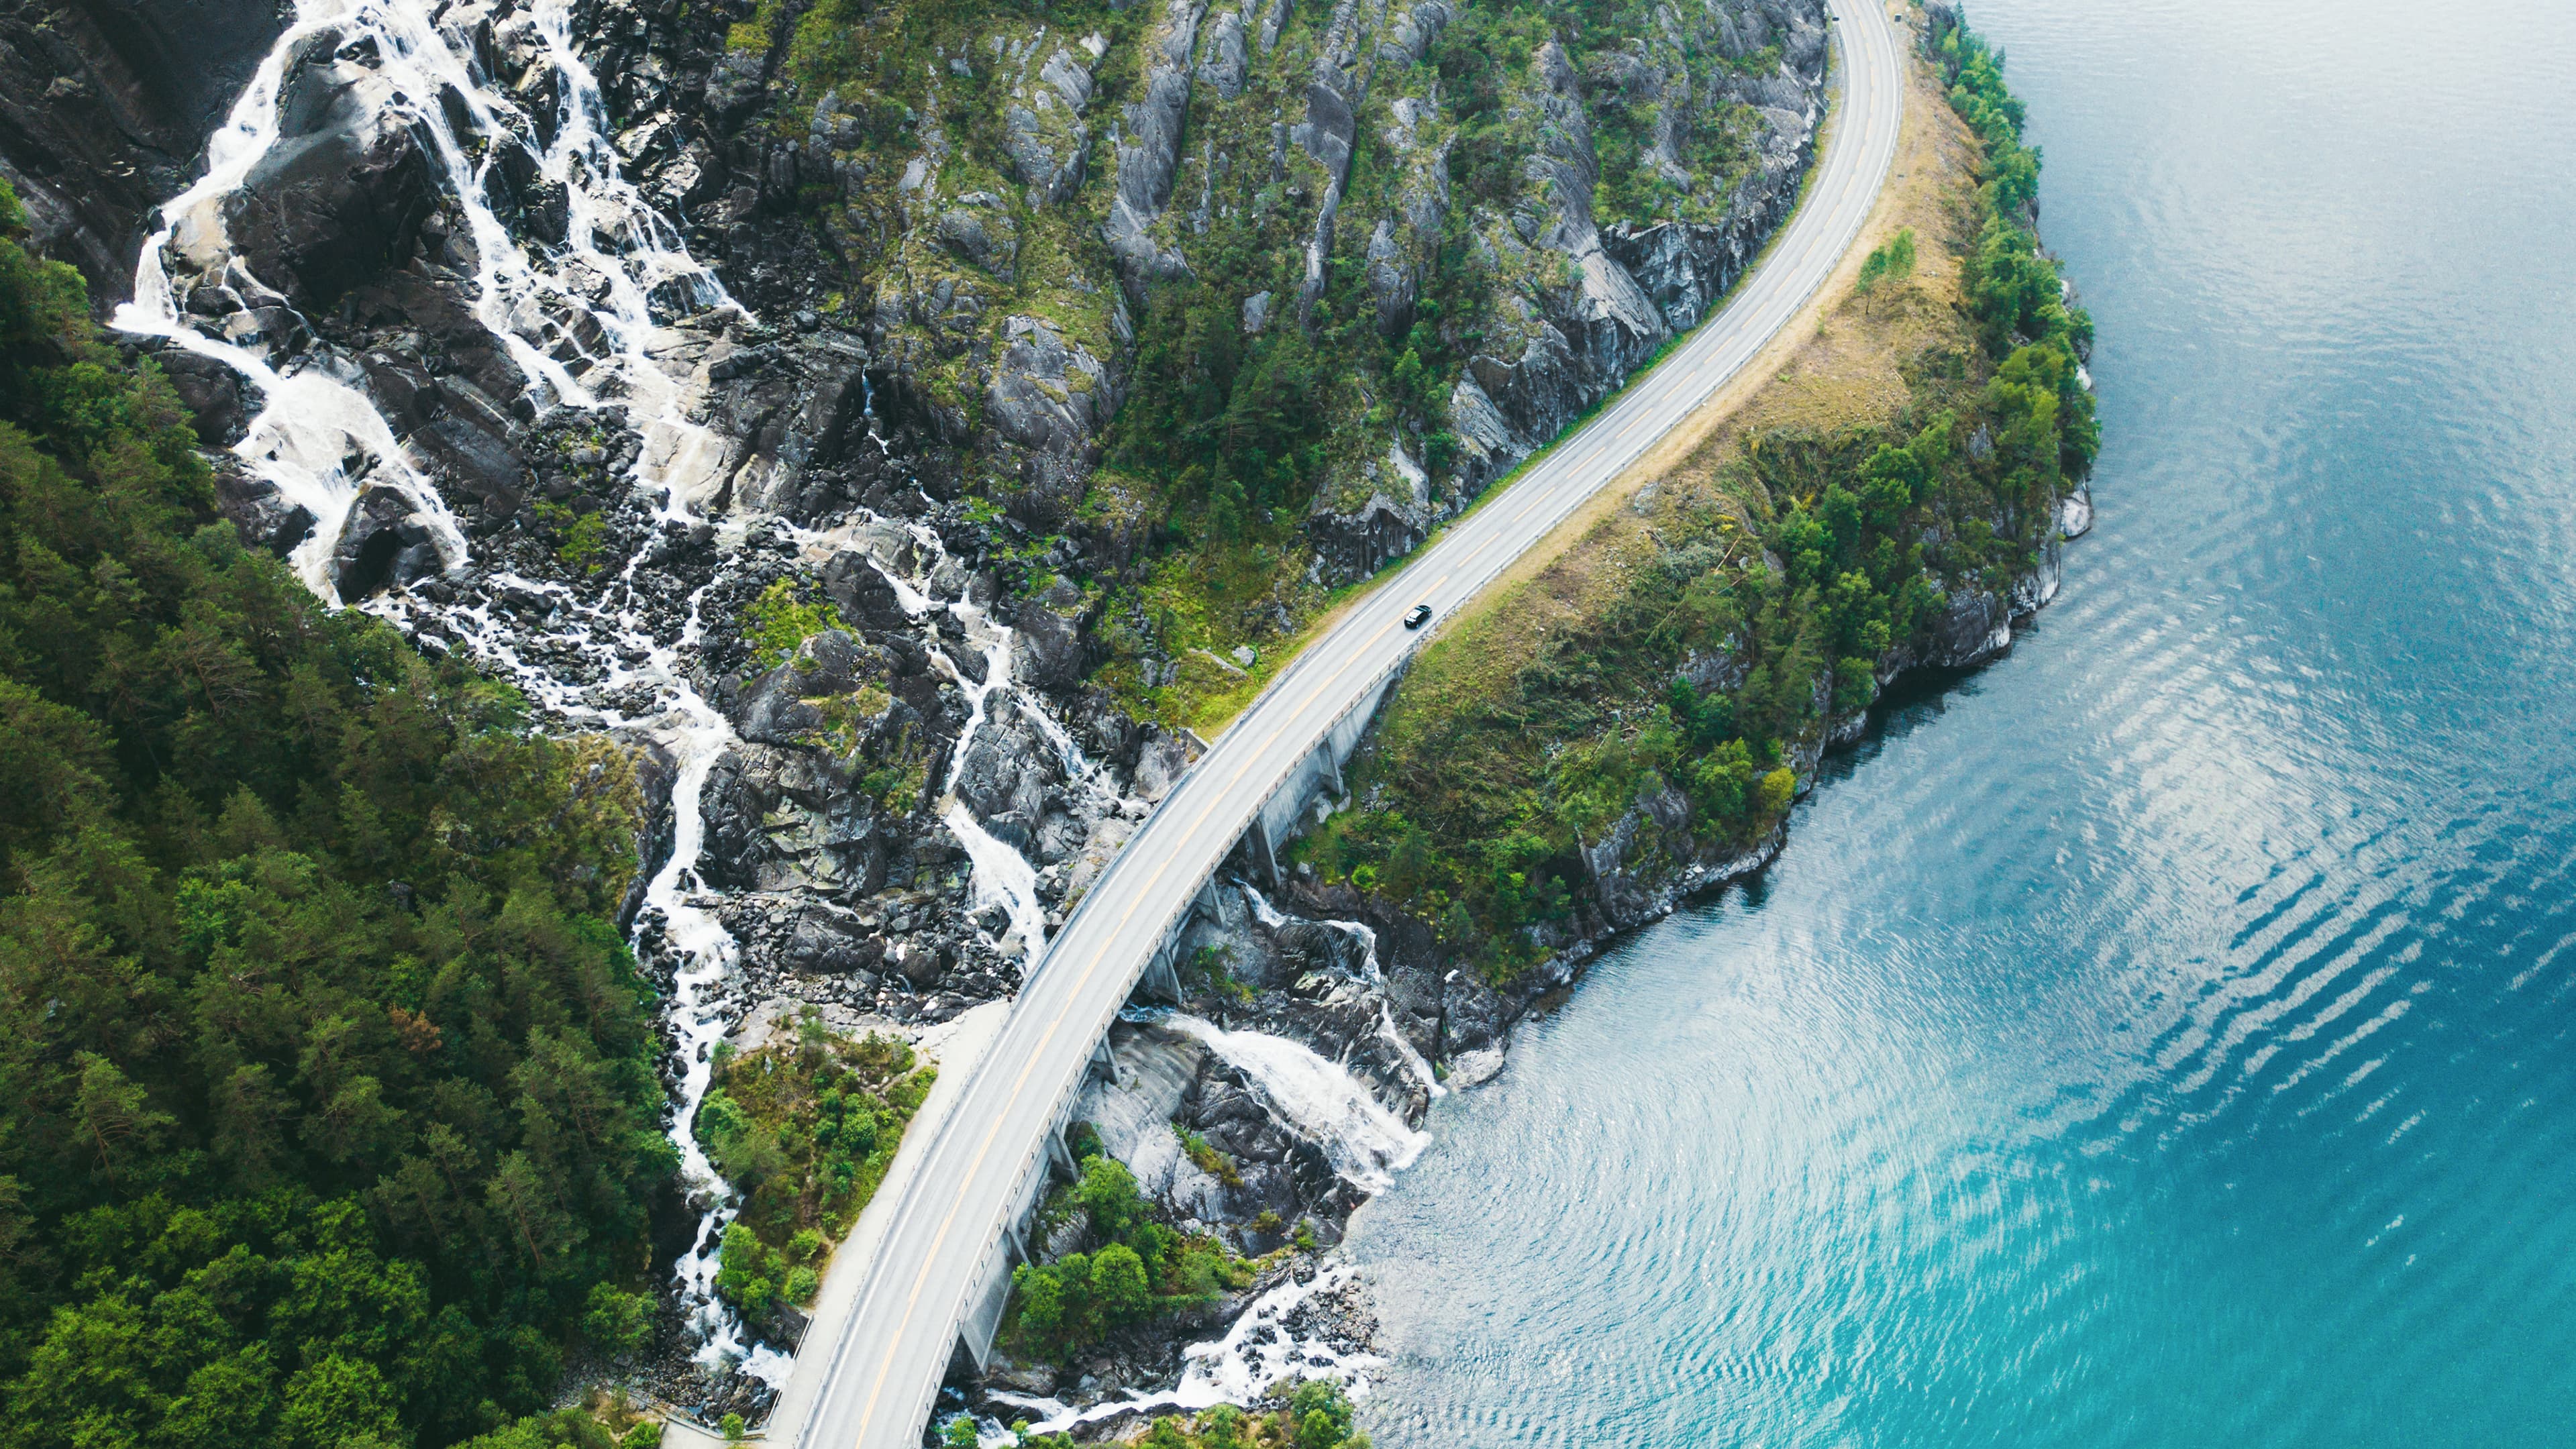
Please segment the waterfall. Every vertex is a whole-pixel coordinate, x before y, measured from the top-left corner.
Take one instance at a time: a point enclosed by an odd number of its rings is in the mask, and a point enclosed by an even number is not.
[[[227,283],[258,281],[223,242],[220,206],[279,140],[279,99],[287,58],[308,37],[331,26],[374,43],[378,66],[430,147],[476,246],[473,313],[519,370],[534,404],[591,407],[611,396],[626,398],[646,417],[645,448],[667,493],[661,516],[681,519],[722,447],[677,414],[680,386],[649,357],[653,294],[671,295],[693,309],[730,304],[719,283],[681,247],[676,233],[622,176],[605,133],[606,113],[595,79],[573,49],[565,0],[541,0],[525,17],[539,57],[564,80],[553,145],[537,149],[537,128],[480,68],[461,36],[440,28],[420,0],[369,0],[344,8],[333,0],[299,0],[298,12],[209,143],[207,174],[160,209],[160,223],[138,257],[134,301],[117,309],[114,325],[223,362],[261,390],[265,403],[234,450],[248,469],[318,520],[290,560],[303,580],[327,601],[341,602],[327,566],[363,477],[398,489],[431,533],[444,568],[464,563],[466,543],[444,503],[358,385],[354,367],[325,348],[280,368],[270,357],[199,331],[182,317],[168,267],[175,251]],[[535,156],[539,174],[566,191],[567,239],[551,274],[541,271],[489,207],[483,185],[505,148],[523,145]],[[455,132],[443,96],[454,96],[473,128],[481,160]],[[596,356],[578,340],[575,315],[594,323],[609,352]],[[574,274],[604,284],[597,304],[575,289]]]
[[[674,332],[659,319],[736,305],[622,172],[597,79],[575,49],[570,0],[495,6],[489,22],[515,31],[556,79],[552,139],[477,58],[471,37],[440,22],[429,0],[298,0],[296,15],[209,143],[207,174],[165,205],[136,262],[135,299],[118,310],[113,325],[221,362],[259,390],[261,405],[234,450],[246,470],[317,520],[288,562],[317,597],[344,606],[331,565],[353,507],[368,487],[393,488],[428,533],[444,572],[466,566],[469,542],[421,465],[369,398],[356,365],[327,342],[294,355],[209,333],[182,305],[181,282],[268,293],[224,237],[221,205],[280,140],[280,94],[294,49],[326,26],[369,42],[402,120],[422,135],[446,196],[462,210],[477,262],[459,286],[477,320],[515,367],[537,413],[620,405],[638,436],[637,487],[652,492],[656,522],[697,525],[731,445],[686,416],[703,376],[663,361]],[[640,550],[591,596],[495,570],[484,584],[545,601],[556,611],[543,643],[576,650],[607,682],[601,694],[521,656],[528,635],[485,599],[437,605],[414,593],[368,599],[362,606],[398,624],[432,621],[552,715],[586,729],[643,731],[675,760],[673,854],[647,884],[636,944],[669,964],[665,1022],[681,1066],[668,1130],[687,1180],[709,1203],[673,1281],[706,1365],[732,1362],[776,1388],[791,1360],[755,1342],[713,1292],[721,1235],[736,1209],[733,1192],[696,1144],[691,1124],[712,1078],[712,1053],[740,1008],[731,990],[738,947],[704,898],[702,793],[716,762],[736,739],[726,719],[690,685],[684,663],[702,642],[704,587],[692,595],[677,644],[661,644],[647,623]],[[1031,962],[1045,943],[1035,868],[952,798],[957,769],[1009,675],[1011,634],[966,602],[946,604],[984,649],[985,682],[972,683],[934,646],[971,704],[946,786],[945,820],[970,855],[978,901],[1000,901]],[[522,245],[485,199],[485,179],[510,148],[524,146],[566,201],[565,242],[556,248]],[[1098,779],[1066,730],[1025,698],[1022,707],[1076,781]],[[650,690],[653,706],[634,714],[590,702],[636,685]],[[918,618],[934,606],[920,590],[885,570],[907,612]],[[935,558],[946,556],[935,531],[912,527]],[[883,448],[869,396],[870,435]]]
[[[606,137],[606,109],[594,77],[575,52],[564,0],[542,0],[523,15],[538,56],[562,81],[553,145],[536,150],[535,128],[474,61],[464,37],[440,28],[419,0],[369,0],[344,8],[327,0],[301,0],[297,15],[209,143],[208,174],[166,205],[137,262],[135,300],[119,309],[113,324],[223,362],[262,391],[263,405],[235,450],[247,469],[319,520],[289,562],[319,597],[342,604],[328,564],[363,482],[397,488],[429,530],[445,570],[465,564],[468,545],[443,500],[361,388],[354,368],[325,345],[287,362],[199,331],[180,311],[168,259],[183,250],[211,281],[256,283],[246,264],[224,253],[218,208],[277,141],[285,60],[306,37],[331,24],[374,42],[381,67],[433,150],[478,249],[472,311],[519,370],[535,405],[593,408],[621,399],[642,438],[638,484],[662,490],[658,518],[684,524],[727,445],[684,415],[695,379],[666,371],[650,350],[666,332],[652,316],[657,294],[676,312],[734,305],[623,175]],[[733,1361],[774,1388],[785,1380],[786,1356],[745,1342],[741,1324],[712,1292],[721,1230],[732,1214],[731,1190],[697,1147],[691,1127],[732,1014],[722,989],[735,964],[736,945],[714,914],[696,901],[704,829],[700,798],[712,767],[734,737],[728,722],[689,685],[682,663],[701,643],[703,588],[691,596],[678,644],[662,646],[647,626],[636,580],[641,550],[595,602],[560,586],[493,574],[491,583],[555,600],[570,623],[554,640],[580,648],[613,685],[648,684],[657,707],[642,718],[584,704],[576,687],[522,659],[510,631],[485,602],[438,608],[415,596],[371,601],[367,607],[398,622],[413,614],[438,618],[476,655],[558,716],[607,731],[640,726],[676,760],[674,853],[646,886],[647,922],[658,921],[673,973],[665,1019],[683,1068],[668,1131],[688,1177],[712,1199],[674,1281],[707,1365]],[[566,190],[567,240],[544,272],[484,201],[484,172],[525,137],[542,175]],[[448,108],[428,102],[446,92],[460,98],[477,143],[469,147],[451,128]],[[579,342],[576,316],[595,324],[599,352]],[[575,272],[600,284],[593,303],[568,280]]]
[[[1353,1398],[1366,1396],[1366,1370],[1384,1365],[1385,1359],[1365,1352],[1345,1353],[1320,1337],[1301,1337],[1287,1322],[1308,1301],[1346,1286],[1357,1276],[1349,1265],[1337,1259],[1323,1261],[1307,1281],[1285,1280],[1264,1293],[1233,1321],[1223,1338],[1191,1345],[1183,1349],[1184,1370],[1178,1386],[1164,1393],[1106,1401],[1077,1411],[1053,1399],[993,1391],[987,1397],[1028,1411],[1033,1417],[1030,1434],[1067,1434],[1080,1425],[1130,1411],[1196,1412],[1220,1403],[1253,1404],[1274,1384],[1292,1377],[1338,1379],[1348,1384]]]
[[[1166,1018],[1167,1026],[1199,1040],[1230,1064],[1243,1071],[1263,1098],[1292,1124],[1322,1147],[1337,1173],[1373,1194],[1391,1185],[1393,1172],[1409,1165],[1430,1141],[1378,1102],[1368,1088],[1340,1066],[1296,1042],[1254,1031],[1229,1031],[1184,1012]]]
[[[1014,631],[991,620],[984,610],[962,599],[940,604],[909,580],[893,561],[871,555],[871,562],[911,619],[942,608],[962,625],[968,641],[978,641],[985,668],[980,682],[957,665],[946,644],[934,640],[927,645],[930,656],[967,699],[970,712],[951,750],[949,765],[940,787],[940,816],[970,858],[977,909],[1000,904],[1010,921],[1009,930],[987,940],[1006,955],[1015,947],[1025,963],[1034,967],[1048,939],[1047,912],[1037,893],[1037,867],[1014,847],[992,834],[955,793],[977,736],[992,719],[992,701],[1003,694],[1050,745],[1068,785],[1090,788],[1117,804],[1102,774],[1064,727],[1011,678]],[[913,540],[922,560],[915,572],[927,578],[948,561],[947,546],[936,530],[922,524],[899,525],[865,508],[855,510],[861,523],[827,531],[795,529],[790,534],[806,546],[827,552],[845,546],[859,526],[900,526]],[[871,392],[865,392],[862,413],[871,418],[869,435],[883,445],[874,428]]]
[[[1033,967],[1043,951],[1047,937],[1046,912],[1036,893],[1036,868],[1012,846],[990,834],[955,792],[975,735],[986,722],[992,694],[1009,687],[1010,638],[1008,629],[986,624],[995,637],[985,647],[986,672],[982,684],[972,681],[941,650],[938,656],[969,700],[970,715],[954,746],[946,779],[942,782],[942,817],[968,854],[974,868],[973,877],[978,907],[996,902],[1004,903],[1027,964]],[[971,612],[966,605],[951,605],[964,618]]]
[[[1439,1082],[1435,1071],[1395,1024],[1391,1002],[1384,993],[1384,977],[1377,950],[1377,938],[1374,929],[1358,921],[1326,920],[1319,923],[1345,933],[1361,944],[1363,956],[1362,978],[1378,989],[1379,1034],[1432,1100],[1444,1097],[1447,1089]],[[1277,910],[1259,891],[1247,883],[1237,882],[1259,922],[1274,932],[1292,919]]]

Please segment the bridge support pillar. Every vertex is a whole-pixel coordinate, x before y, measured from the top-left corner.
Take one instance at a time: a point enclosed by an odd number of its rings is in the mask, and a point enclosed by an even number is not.
[[[1260,815],[1256,814],[1244,837],[1244,846],[1249,864],[1268,889],[1274,892],[1279,889],[1281,877],[1266,822]]]
[[[1167,941],[1155,954],[1139,981],[1138,994],[1165,1000],[1176,1006],[1182,1003],[1183,997],[1176,965],[1178,941]]]
[[[1064,1138],[1062,1126],[1049,1130],[1046,1141],[1050,1163],[1069,1180],[1079,1179],[1079,1168]]]
[[[1212,873],[1203,882],[1192,904],[1192,914],[1212,924],[1223,925],[1223,902],[1219,892],[1217,873]],[[1180,929],[1185,931],[1189,917],[1185,917]]]
[[[1122,1085],[1115,1056],[1105,1036],[1094,1043],[1090,1061],[1090,1069],[1113,1086]]]

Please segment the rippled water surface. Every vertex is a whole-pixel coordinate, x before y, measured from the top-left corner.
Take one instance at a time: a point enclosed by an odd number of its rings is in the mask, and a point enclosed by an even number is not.
[[[2008,658],[1949,694],[1904,708],[1811,799],[1767,881],[1647,932],[1600,965],[1562,1013],[1527,1030],[1505,1076],[1434,1111],[1435,1146],[1365,1213],[1357,1235],[1397,1360],[1367,1412],[1381,1445],[2510,1445],[2576,1442],[2576,913],[2576,140],[2576,7],[2503,3],[1977,0],[1970,18],[2005,45],[2047,159],[2046,228],[2097,315],[2104,438],[2095,535],[2070,550],[2065,594]]]

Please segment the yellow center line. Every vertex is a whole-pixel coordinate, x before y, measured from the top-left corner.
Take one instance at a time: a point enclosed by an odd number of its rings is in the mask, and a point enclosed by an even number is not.
[[[1622,442],[1639,424],[1655,422],[1658,410],[1679,392],[1677,380],[1649,394],[1640,394],[1593,432],[1580,458],[1567,458],[1567,484],[1574,484],[1580,471],[1600,463],[1615,440]],[[1046,1020],[1035,1049],[1027,1054],[1007,1096],[1004,1111],[994,1115],[967,1169],[963,1187],[971,1188],[982,1175],[1008,1118],[1019,1108],[1034,1075],[1068,1019],[1061,1015]],[[1165,855],[1122,913],[1105,944],[1090,954],[1070,996],[1079,999],[1111,958],[1110,949],[1144,901],[1155,896],[1176,855]],[[1251,749],[1222,789],[1208,791],[1209,798],[1181,836],[1185,842],[1197,834],[1233,790],[1288,730],[1285,720]],[[901,1324],[908,1329],[915,1320],[928,1279],[953,1231],[968,1193],[961,1193],[943,1216],[929,1253],[910,1287]],[[1396,626],[1389,620],[1359,642],[1329,677],[1286,712],[1292,720],[1317,703]],[[1826,243],[1822,229],[1810,229],[1799,236],[1784,270],[1768,270],[1772,276],[1784,276]],[[862,1434],[873,1421],[895,1358],[890,1353],[873,1380],[861,1414]],[[1687,350],[1675,378],[1713,363],[1719,348]],[[1460,567],[1472,562],[1507,536],[1498,526],[1461,554]],[[1883,139],[1887,119],[1865,94],[1861,99],[1872,142]],[[1511,518],[1515,525],[1555,499],[1542,487]],[[1454,569],[1435,578],[1423,593],[1436,593],[1454,577]],[[1578,498],[1592,490],[1573,488]]]

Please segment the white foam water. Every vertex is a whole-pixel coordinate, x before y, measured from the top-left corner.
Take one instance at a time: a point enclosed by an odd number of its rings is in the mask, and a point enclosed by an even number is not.
[[[545,0],[522,14],[542,65],[562,80],[554,143],[536,153],[541,174],[566,188],[567,244],[539,265],[484,202],[483,175],[502,147],[537,134],[457,34],[422,4],[306,0],[210,143],[207,175],[160,210],[162,223],[137,259],[135,300],[118,310],[113,323],[225,363],[262,391],[265,403],[235,450],[248,469],[319,520],[289,562],[325,601],[341,604],[328,564],[361,483],[394,485],[428,526],[445,569],[464,564],[468,546],[440,496],[361,388],[353,368],[324,347],[287,362],[202,332],[182,314],[167,264],[181,226],[210,273],[256,281],[238,258],[223,257],[217,208],[278,140],[279,93],[287,57],[325,26],[374,41],[377,62],[434,150],[477,246],[474,313],[520,370],[533,403],[591,408],[621,398],[644,436],[637,481],[662,493],[657,517],[685,523],[726,445],[685,415],[693,377],[667,367],[653,352],[670,334],[653,319],[651,296],[676,289],[686,311],[734,304],[618,169],[596,80],[572,47],[568,4]],[[495,574],[488,583],[551,601],[571,622],[553,641],[579,647],[613,687],[645,683],[658,709],[642,719],[587,705],[559,673],[530,665],[487,603],[438,609],[415,597],[372,600],[366,607],[399,622],[412,613],[438,616],[484,666],[502,673],[555,715],[603,729],[642,728],[674,758],[674,851],[644,891],[673,970],[665,1018],[683,1067],[669,1133],[689,1183],[710,1201],[691,1249],[675,1266],[675,1284],[709,1366],[732,1362],[775,1387],[784,1382],[788,1357],[747,1340],[740,1322],[713,1293],[722,1230],[733,1214],[731,1190],[697,1146],[691,1124],[711,1080],[713,1048],[729,1028],[735,943],[701,897],[702,788],[734,733],[688,682],[682,662],[702,640],[699,591],[677,645],[662,646],[646,626],[634,587],[640,552],[617,581],[628,603],[614,614],[560,586]],[[460,96],[477,135],[469,148],[432,99],[445,88]],[[574,339],[573,316],[586,314],[607,346],[596,354]],[[596,303],[574,288],[574,274],[598,282]]]
[[[1374,929],[1363,923],[1336,919],[1318,922],[1351,936],[1362,947],[1362,977],[1379,990],[1379,1034],[1432,1100],[1445,1096],[1447,1091],[1428,1062],[1398,1028],[1393,1017],[1391,1001],[1384,995],[1384,978]],[[1274,931],[1292,921],[1249,884],[1238,882],[1256,917],[1266,927]]]
[[[1025,961],[1033,966],[1044,949],[1047,937],[1046,911],[1036,892],[1036,868],[1012,846],[990,834],[955,792],[974,738],[987,721],[993,695],[1010,687],[1010,630],[973,617],[969,605],[952,606],[971,626],[982,623],[990,636],[984,648],[985,676],[980,684],[956,667],[942,650],[939,657],[969,701],[969,718],[958,737],[941,790],[943,819],[973,863],[973,885],[977,907],[1002,903],[1011,921],[1011,932]]]
[[[1346,1070],[1300,1043],[1256,1031],[1230,1031],[1187,1013],[1174,1013],[1165,1020],[1170,1028],[1200,1040],[1224,1060],[1244,1072],[1259,1093],[1296,1128],[1319,1144],[1338,1173],[1372,1195],[1391,1185],[1393,1173],[1411,1164],[1430,1140],[1378,1102],[1368,1088]]]
[[[1353,1398],[1364,1398],[1368,1391],[1367,1371],[1386,1364],[1381,1355],[1343,1351],[1321,1337],[1301,1337],[1286,1325],[1298,1308],[1317,1296],[1340,1289],[1356,1275],[1346,1262],[1334,1258],[1321,1263],[1306,1282],[1284,1281],[1263,1294],[1238,1316],[1222,1338],[1185,1347],[1181,1382],[1166,1392],[1108,1400],[1078,1410],[1053,1399],[997,1391],[987,1397],[1030,1412],[1030,1434],[1064,1434],[1082,1425],[1129,1411],[1194,1413],[1221,1403],[1250,1404],[1284,1380],[1329,1378],[1343,1383]],[[1014,1446],[1022,1440],[988,1421],[979,1421],[979,1443]]]
[[[626,398],[646,419],[646,452],[667,493],[662,516],[682,518],[722,449],[673,406],[682,387],[650,355],[663,331],[651,315],[653,294],[677,297],[681,311],[732,305],[713,275],[689,256],[676,233],[622,175],[606,133],[606,108],[594,78],[573,47],[566,0],[541,0],[521,16],[538,58],[563,79],[553,145],[537,148],[537,128],[482,68],[466,38],[418,0],[299,0],[297,14],[208,144],[208,173],[160,209],[160,224],[138,257],[133,301],[118,308],[112,324],[222,362],[262,391],[265,403],[234,450],[249,470],[318,520],[290,561],[318,596],[340,603],[327,566],[363,480],[399,489],[431,534],[444,569],[464,563],[466,542],[441,497],[359,387],[354,367],[322,347],[287,362],[202,331],[180,309],[168,264],[183,251],[212,278],[258,281],[222,236],[221,204],[279,140],[279,97],[287,59],[310,37],[328,28],[373,43],[373,61],[416,133],[426,137],[476,246],[473,313],[516,366],[534,405],[592,407],[608,397]],[[541,266],[489,207],[483,183],[503,150],[526,143],[545,178],[565,188],[567,243]],[[576,316],[594,323],[606,350],[597,354],[577,340]],[[457,97],[474,133],[458,137],[441,95]]]

